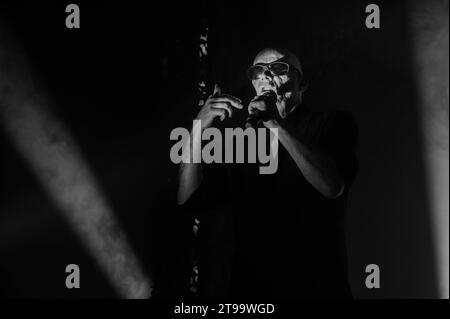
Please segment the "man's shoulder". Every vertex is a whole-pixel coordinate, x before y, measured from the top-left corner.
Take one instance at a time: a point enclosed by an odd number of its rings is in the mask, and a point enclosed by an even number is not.
[[[356,133],[357,129],[356,121],[352,113],[348,111],[340,109],[330,109],[332,110],[320,111],[310,111],[305,119],[318,125],[325,129],[350,130]]]
[[[337,108],[323,111],[313,110],[306,108],[301,113],[297,114],[296,125],[304,136],[308,136],[313,140],[326,140],[345,139],[352,144],[356,144],[358,132],[356,121],[351,112]]]
[[[337,141],[340,143],[344,143],[352,147],[356,147],[358,136],[358,129],[356,121],[352,113],[351,112],[339,109],[333,109],[323,113],[324,129],[328,138],[332,140]]]
[[[336,123],[340,124],[340,123],[348,125],[357,123],[356,122],[352,113],[348,111],[341,109],[336,108],[322,111],[308,110],[303,113],[305,114],[304,118],[311,120],[328,122],[332,124]]]

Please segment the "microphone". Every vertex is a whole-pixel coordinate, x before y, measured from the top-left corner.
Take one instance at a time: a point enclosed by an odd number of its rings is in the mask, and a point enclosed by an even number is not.
[[[245,124],[245,128],[247,128],[251,127],[256,128],[261,121],[262,119],[262,112],[258,110],[255,110],[253,114],[249,114],[249,115],[246,120]],[[254,101],[263,100],[264,100],[269,104],[276,103],[277,99],[277,95],[274,91],[270,90],[265,92],[261,95],[253,99],[250,103]]]

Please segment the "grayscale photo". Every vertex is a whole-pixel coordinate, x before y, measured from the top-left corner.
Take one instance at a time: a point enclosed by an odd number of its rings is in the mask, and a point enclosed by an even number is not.
[[[0,3],[0,129],[1,147],[0,254],[0,299],[146,299],[148,307],[158,308],[159,318],[230,317],[290,318],[299,301],[322,300],[357,303],[363,300],[448,299],[449,287],[449,0],[343,1],[186,1],[182,2],[118,1],[4,1]]]

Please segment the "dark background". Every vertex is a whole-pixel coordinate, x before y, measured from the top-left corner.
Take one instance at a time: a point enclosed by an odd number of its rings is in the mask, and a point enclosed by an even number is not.
[[[350,192],[348,219],[349,276],[355,297],[370,298],[413,297],[437,297],[436,278],[430,231],[428,194],[424,182],[424,168],[418,128],[417,87],[412,69],[410,36],[406,22],[407,4],[402,1],[378,2],[382,10],[382,29],[365,29],[365,1],[328,2],[324,1],[263,1],[234,4],[222,1],[200,5],[166,3],[155,6],[141,2],[123,3],[77,1],[81,10],[81,30],[65,29],[65,1],[46,3],[1,3],[1,16],[6,21],[27,53],[43,88],[50,98],[54,112],[70,129],[145,267],[155,278],[155,295],[161,297],[178,297],[186,293],[189,249],[192,239],[190,218],[181,214],[174,205],[177,167],[169,161],[170,131],[177,126],[188,127],[197,110],[198,48],[199,32],[206,23],[209,27],[208,89],[217,81],[225,92],[247,99],[252,95],[244,74],[258,50],[268,46],[284,46],[299,54],[310,86],[304,98],[312,109],[323,110],[337,108],[349,111],[355,116],[359,129],[358,155],[360,166],[356,180]],[[2,132],[2,194],[0,208],[0,291],[1,297],[19,297],[42,298],[115,297],[108,283],[44,192],[7,137]],[[76,262],[82,270],[82,289],[65,289],[65,265]],[[371,291],[365,287],[365,266],[372,263],[379,264],[381,271],[381,289]]]

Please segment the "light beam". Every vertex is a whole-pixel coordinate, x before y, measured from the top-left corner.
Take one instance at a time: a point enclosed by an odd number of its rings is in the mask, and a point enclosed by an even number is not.
[[[107,201],[69,131],[51,111],[47,97],[33,80],[31,68],[27,65],[25,56],[13,46],[7,44],[5,35],[0,28],[0,122],[11,141],[61,212],[107,277],[119,296],[125,298],[150,298],[152,289],[152,281],[143,271]]]

